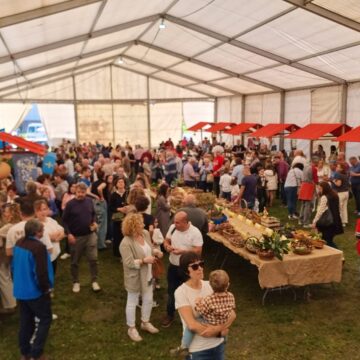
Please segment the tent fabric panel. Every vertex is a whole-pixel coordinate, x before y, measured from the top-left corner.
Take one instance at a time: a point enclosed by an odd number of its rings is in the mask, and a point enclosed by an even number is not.
[[[336,76],[343,79],[348,80],[354,80],[360,78],[360,64],[359,60],[360,54],[360,46],[354,46],[340,51],[334,52],[305,60],[300,62],[300,63],[319,70]]]
[[[76,131],[75,118],[74,105],[64,104],[37,104],[42,122],[46,130],[48,138],[48,142],[50,146],[60,143],[62,139],[66,139],[72,141],[76,139]]]
[[[32,80],[36,79],[40,77],[46,76],[50,78],[56,76],[57,73],[62,71],[65,70],[69,70],[69,72],[75,67],[76,63],[77,62],[72,62],[65,65],[58,66],[55,68],[51,68],[49,69],[36,72],[26,75],[27,79]],[[2,82],[1,85],[3,84]]]
[[[171,69],[184,74],[187,75],[195,77],[201,80],[209,81],[221,78],[225,76],[223,73],[195,64],[191,62],[184,62],[179,64],[172,67]]]
[[[96,25],[95,30],[104,28],[133,20],[155,14],[160,14],[171,4],[172,0],[155,0],[147,1],[145,4],[143,0],[121,0],[123,1],[115,0],[108,0],[106,5],[99,20]]]
[[[94,142],[96,140],[102,143],[106,144],[113,141],[113,131],[112,110],[112,106],[107,104],[78,104],[76,109],[77,113],[77,117],[78,143],[90,142]]]
[[[354,127],[358,127],[360,123],[360,83],[355,83],[353,84],[349,84],[348,88],[347,107],[347,114],[346,123],[350,126]],[[359,156],[359,144],[350,142],[346,142],[346,155],[348,159],[351,156]]]
[[[146,77],[141,75],[136,74],[129,71],[118,68],[114,66],[112,68],[112,79],[113,95],[113,99],[147,99]]]
[[[256,95],[247,96],[245,99],[245,121],[252,123],[259,123],[263,125],[270,123],[275,123],[280,122],[280,94],[276,93],[272,94]]]
[[[255,129],[261,127],[262,125],[254,123],[241,123],[243,124],[239,124],[233,127],[229,130],[225,131],[224,133],[232,135],[239,135],[243,133],[251,131],[251,129]]]
[[[53,50],[42,53],[42,56],[36,55],[30,56],[16,60],[23,71],[43,66],[74,57],[80,55],[82,47],[82,43],[75,44],[63,47]]]
[[[114,131],[115,143],[123,145],[128,141],[129,143],[134,145],[139,144],[145,147],[149,146],[148,145],[148,135],[147,112],[147,105],[142,105],[114,104]]]
[[[219,97],[231,96],[231,93],[223,90],[221,90],[205,84],[197,84],[189,86],[189,89],[192,89],[207,93],[208,94],[212,96]]]
[[[359,22],[360,22],[360,4],[358,1],[350,0],[340,0],[342,1],[334,0],[313,0],[312,2],[316,5],[318,5],[331,11],[335,13],[337,13],[343,16]]]
[[[140,40],[153,44],[162,48],[176,52],[186,56],[192,56],[220,42],[219,41],[207,36],[173,23],[166,21],[166,28],[164,31],[160,31],[155,39],[157,31],[158,33],[160,21],[158,21]]]
[[[17,68],[15,67],[13,62],[11,61],[1,64],[0,69],[0,77],[4,77],[6,76],[15,74],[17,72]]]
[[[76,96],[77,99],[111,99],[111,92],[110,71],[109,67],[105,67],[97,70],[90,71],[86,73],[75,76]]]
[[[181,86],[186,86],[191,84],[195,82],[186,78],[181,77],[165,71],[161,71],[153,75],[160,80],[163,80],[171,82],[177,84]]]
[[[48,6],[68,1],[66,0],[34,0],[30,1],[16,0],[12,0],[10,1],[2,1],[1,4],[1,16],[4,17],[17,14],[20,13],[29,11]]]
[[[249,77],[267,82],[282,88],[289,89],[297,87],[317,85],[325,84],[329,83],[329,80],[316,76],[286,65],[283,65],[278,67],[270,69],[260,71],[248,74]]]
[[[210,29],[211,30],[222,33],[228,36],[232,37],[264,20],[269,18],[291,7],[291,5],[279,0],[273,0],[270,2],[267,0],[254,0],[250,1],[244,0],[236,0],[218,1],[206,7],[201,11],[197,12],[192,15],[188,15],[195,11],[200,7],[207,4],[208,1],[203,0],[193,1],[194,2],[180,1],[168,12],[174,16],[181,17],[186,16],[185,19],[191,22]]]
[[[298,125],[292,124],[280,124],[270,123],[272,124],[268,124],[254,132],[252,135],[254,137],[273,137],[286,130],[293,131],[299,129]]]
[[[121,64],[119,64],[120,67],[128,70],[131,71],[139,72],[145,74],[149,74],[154,73],[157,69],[153,67],[128,60],[124,58],[123,61],[125,61]],[[115,59],[115,64],[117,64],[116,61]]]
[[[19,89],[13,89],[9,91],[13,94],[3,97],[6,99],[19,99],[21,100],[26,99],[49,100],[73,100],[74,96],[73,91],[73,83],[71,77],[65,79],[59,80],[54,79],[50,84],[45,84],[41,85],[41,82],[37,84],[33,87],[28,87],[26,86]]]
[[[358,41],[360,40],[360,33],[343,26],[305,10],[301,9],[297,9],[261,27],[242,36],[237,39],[249,44],[271,52],[289,59],[295,59],[346,44]]]
[[[155,64],[162,67],[169,67],[182,60],[180,58],[169,55],[146,46],[138,45],[133,45],[127,50],[125,54],[145,61],[151,63]]]
[[[178,99],[185,98],[202,98],[206,97],[206,96],[180,87],[163,82],[161,80],[157,80],[150,78],[150,99],[171,99],[180,98]]]
[[[86,43],[85,51],[88,52],[99,50],[103,48],[112,46],[129,41],[136,39],[148,26],[148,24],[145,24],[133,27],[120,31],[112,33],[98,37],[92,38]]]
[[[104,60],[105,62],[105,59],[112,58],[112,61],[115,61],[116,59],[126,47],[122,47],[117,49],[105,52],[100,53],[102,54],[94,55],[89,57],[85,57],[83,58],[78,62],[79,66],[82,65],[99,61]],[[85,51],[84,56],[85,56],[89,53],[87,53]]]
[[[356,128],[355,128],[336,138],[336,141],[356,142],[360,142],[360,126]]]
[[[231,97],[226,97],[218,98],[217,103],[217,120],[222,121],[226,120],[237,124],[241,122],[242,106],[242,96],[233,96]]]
[[[0,118],[1,120],[0,125],[0,129],[5,129],[5,132],[10,133],[16,129],[16,125],[22,122],[22,121],[29,111],[31,107],[31,104],[15,103],[0,103]]]
[[[345,129],[350,129],[350,127],[342,124],[332,124],[318,123],[316,124],[310,124],[301,129],[298,130],[287,136],[287,138],[292,139],[301,139],[316,140],[328,134],[332,134],[334,136],[340,136],[341,132]]]
[[[212,81],[212,83],[222,86],[230,90],[231,90],[242,93],[243,94],[249,94],[253,93],[258,92],[270,91],[270,89],[253,83],[249,81],[247,81],[237,78],[227,78],[229,79],[224,79],[220,80]]]
[[[313,90],[311,94],[311,123],[340,123],[341,114],[342,94],[342,86],[333,86]]]
[[[18,52],[48,44],[65,39],[88,33],[92,23],[98,11],[101,2],[99,2],[51,15],[38,18],[17,24],[2,28],[1,32],[4,39],[12,53]]]
[[[228,44],[223,45],[202,54],[196,57],[198,59],[211,64],[217,66],[239,73],[246,73],[244,72],[260,69],[267,66],[271,66],[277,64],[281,65],[275,61],[269,59],[239,48],[232,46]]]
[[[154,105],[150,107],[151,128],[150,132],[151,136],[151,146],[153,147],[157,146],[166,139],[170,138],[176,143],[182,136],[182,122],[183,118],[182,111],[182,106],[181,102],[174,102],[172,103],[159,103]]]

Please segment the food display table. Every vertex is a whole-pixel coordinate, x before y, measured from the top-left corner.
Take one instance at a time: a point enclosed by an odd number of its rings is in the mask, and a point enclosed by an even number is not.
[[[267,260],[260,259],[257,254],[250,253],[247,249],[233,246],[226,238],[215,232],[208,234],[211,239],[223,245],[234,253],[241,256],[257,267],[259,272],[258,277],[260,287],[264,289],[273,288],[284,286],[303,286],[313,284],[320,284],[336,282],[340,282],[342,274],[342,259],[343,255],[342,251],[326,246],[322,249],[314,249],[310,255],[298,255],[291,252],[283,257],[283,262],[277,259]]]

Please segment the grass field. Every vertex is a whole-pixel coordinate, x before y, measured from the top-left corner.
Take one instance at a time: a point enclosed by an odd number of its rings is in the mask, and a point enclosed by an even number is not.
[[[325,285],[313,287],[311,301],[306,301],[303,296],[303,289],[297,289],[298,300],[294,303],[291,292],[282,294],[274,293],[269,295],[265,306],[261,305],[262,291],[258,285],[256,268],[233,254],[224,266],[231,276],[231,290],[235,295],[237,303],[237,319],[231,329],[226,350],[226,358],[231,360],[246,359],[328,360],[339,359],[349,360],[360,359],[360,315],[358,311],[360,300],[360,285],[359,262],[355,251],[354,228],[354,218],[351,205],[349,211],[351,221],[344,235],[336,237],[336,242],[345,253],[346,262],[344,268],[342,282],[333,286]],[[130,341],[126,333],[125,316],[125,307],[126,293],[123,287],[122,266],[109,250],[100,254],[99,260],[100,284],[104,290],[97,294],[91,292],[87,264],[83,259],[81,270],[81,291],[78,295],[71,292],[71,283],[69,271],[69,260],[59,260],[53,311],[60,317],[53,322],[45,351],[54,360],[103,359],[115,360],[130,359],[170,359],[169,349],[179,344],[181,333],[181,324],[178,318],[170,328],[161,330],[158,335],[142,334],[144,339],[141,343],[136,344]],[[17,335],[19,319],[17,314],[10,317],[0,318],[0,360],[20,359],[17,344]],[[166,285],[163,279],[161,289],[155,293],[155,298],[161,305],[152,312],[152,323],[158,327],[164,314],[166,301]],[[214,263],[215,244],[209,243],[205,247],[206,274],[220,265]],[[286,213],[285,209],[275,208],[269,212],[285,221]]]

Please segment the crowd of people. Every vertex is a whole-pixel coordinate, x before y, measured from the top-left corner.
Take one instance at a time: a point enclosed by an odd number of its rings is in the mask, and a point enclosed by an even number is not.
[[[173,353],[190,353],[193,359],[224,359],[224,337],[235,318],[235,301],[228,289],[229,279],[225,272],[212,272],[209,283],[203,280],[203,246],[208,230],[207,214],[197,206],[194,195],[186,195],[182,208],[172,216],[169,200],[172,188],[183,185],[211,192],[235,204],[262,212],[266,208],[274,206],[276,197],[287,208],[289,221],[296,221],[305,228],[318,228],[328,245],[335,247],[334,236],[341,233],[348,223],[348,201],[350,192],[355,198],[356,214],[360,216],[360,161],[352,156],[347,164],[344,153],[332,148],[328,158],[320,145],[310,159],[306,158],[301,150],[294,149],[290,152],[271,150],[264,144],[249,143],[247,149],[239,142],[231,148],[205,139],[198,144],[184,138],[175,146],[170,138],[155,149],[146,149],[137,144],[134,149],[128,142],[123,146],[102,145],[98,142],[78,145],[65,141],[56,150],[56,165],[52,176],[41,173],[42,162],[38,164],[39,176],[26,184],[26,192],[20,194],[11,176],[0,181],[1,222],[0,227],[0,291],[3,313],[13,313],[19,303],[21,320],[19,342],[22,359],[44,359],[44,347],[52,319],[57,318],[50,310],[58,259],[69,259],[73,294],[80,293],[79,264],[84,254],[89,264],[91,287],[94,292],[102,291],[98,279],[98,251],[112,249],[112,255],[121,259],[127,299],[125,312],[129,338],[136,342],[143,340],[136,326],[136,307],[141,302],[141,330],[154,334],[160,331],[150,321],[152,308],[158,304],[153,300],[155,290],[161,287],[159,280],[165,273],[163,255],[169,253],[169,262],[166,272],[168,298],[166,310],[161,326],[168,327],[172,325],[177,309],[183,322],[184,334],[181,344]]]

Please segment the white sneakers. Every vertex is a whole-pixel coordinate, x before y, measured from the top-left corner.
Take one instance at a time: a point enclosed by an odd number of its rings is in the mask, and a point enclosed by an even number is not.
[[[148,332],[152,334],[155,334],[159,332],[159,329],[155,328],[150,322],[142,322],[141,325],[141,329]]]
[[[79,293],[80,291],[80,283],[75,282],[74,284],[73,282],[73,286],[72,291],[75,293]]]
[[[136,328],[134,327],[130,327],[128,330],[128,335],[132,341],[138,342],[142,341],[142,337],[139,334]]]
[[[61,255],[60,258],[61,260],[65,260],[71,257],[71,255],[67,253],[65,253]]]
[[[98,292],[102,290],[101,289],[98,283],[96,282],[92,282],[92,289],[94,292]]]
[[[139,342],[143,340],[142,338],[135,327],[132,327],[128,328],[128,335],[132,341],[133,340],[135,342]],[[142,322],[141,325],[141,329],[148,332],[152,334],[155,334],[159,332],[159,330],[153,326],[150,322]]]
[[[98,292],[101,291],[101,288],[97,282],[92,282],[92,289],[94,292]],[[72,291],[75,293],[79,293],[80,291],[80,283],[75,282],[74,284],[73,282],[73,286]]]

